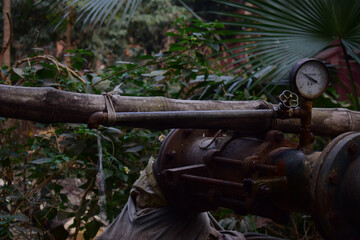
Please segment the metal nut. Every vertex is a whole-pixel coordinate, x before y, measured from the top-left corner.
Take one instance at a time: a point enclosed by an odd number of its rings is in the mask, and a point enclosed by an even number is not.
[[[166,159],[169,160],[174,159],[175,158],[177,154],[175,150],[170,150],[166,155]]]
[[[274,136],[274,140],[278,143],[282,143],[284,140],[284,134],[280,132],[276,132]]]
[[[339,179],[339,174],[335,171],[333,171],[329,176],[329,180],[332,185],[336,185],[338,183]]]
[[[329,220],[331,224],[336,225],[339,223],[340,219],[340,218],[339,214],[338,214],[334,212],[332,213],[330,213]]]
[[[185,138],[191,137],[189,136],[192,134],[192,130],[188,129],[184,129],[182,133],[182,137]]]
[[[351,141],[348,145],[348,146],[347,150],[350,156],[354,156],[358,151],[358,144],[355,142]]]

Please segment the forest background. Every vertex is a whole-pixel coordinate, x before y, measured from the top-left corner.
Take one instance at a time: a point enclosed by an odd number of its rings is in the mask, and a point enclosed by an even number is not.
[[[360,20],[358,14],[360,4],[354,0],[342,1],[341,6],[335,1],[296,1],[289,3],[282,1],[212,1],[207,4],[199,0],[87,1],[53,1],[4,0],[0,5],[3,10],[2,18],[4,26],[0,33],[2,41],[0,83],[22,86],[49,86],[68,91],[97,94],[113,91],[118,85],[122,95],[135,96],[163,96],[171,98],[194,99],[248,100],[261,99],[276,103],[278,94],[288,87],[287,75],[293,63],[304,57],[321,57],[332,70],[331,86],[323,96],[315,101],[315,107],[346,107],[359,110],[357,72],[360,68],[358,55]],[[91,130],[81,124],[45,124],[1,118],[0,139],[0,239],[7,239],[91,239],[119,214],[127,200],[131,186],[151,156],[155,157],[167,132],[143,129],[101,126],[98,130]],[[288,225],[278,225],[270,220],[254,216],[237,216],[232,210],[219,209],[213,213],[226,229],[242,231],[257,231],[292,239],[321,239],[309,216],[293,214]],[[318,138],[316,144],[320,149],[329,140]]]

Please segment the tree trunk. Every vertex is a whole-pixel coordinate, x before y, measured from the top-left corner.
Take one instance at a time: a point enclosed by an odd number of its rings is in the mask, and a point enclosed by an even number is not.
[[[70,50],[72,48],[71,43],[71,34],[73,25],[72,24],[72,8],[69,9],[70,12],[68,16],[67,17],[67,23],[65,35],[66,42],[65,43],[65,51],[68,50]],[[71,59],[69,55],[69,53],[65,53],[65,63],[68,65],[72,64],[71,63]]]
[[[7,42],[10,40],[11,30],[11,26],[9,20],[7,16],[7,13],[11,14],[11,0],[4,0],[3,3],[3,16],[4,20],[3,25],[3,48],[5,47]],[[11,57],[10,46],[9,46],[4,53],[4,54],[2,57],[2,65],[9,66],[11,66]]]
[[[85,94],[75,93],[57,90],[53,88],[37,88],[0,85],[0,116],[5,117],[29,120],[45,123],[54,123],[58,122],[73,123],[87,123],[91,115],[96,112],[106,112],[105,99],[103,95]],[[261,100],[251,101],[207,101],[185,100],[178,100],[161,97],[132,97],[115,95],[111,98],[116,112],[146,112],[169,111],[189,111],[212,110],[239,110],[262,109],[273,109],[273,105]],[[336,136],[344,132],[351,131],[360,131],[360,112],[352,111],[345,109],[335,109],[313,108],[311,131],[316,135],[331,136]],[[260,133],[264,133],[272,129],[276,129],[290,133],[299,133],[300,129],[300,119],[284,119],[258,118],[250,119],[242,118],[240,119],[234,119],[228,122],[216,121],[212,122],[209,120],[204,121],[203,128],[234,129],[249,133],[253,132]],[[158,124],[148,125],[146,117],[143,122],[138,122],[136,126],[132,123],[126,125],[135,127],[158,128],[156,129],[179,127],[179,125],[171,126],[171,122],[167,121],[167,125],[162,125],[159,120]],[[187,128],[191,127],[192,120],[183,124]],[[197,124],[196,128],[201,127]]]

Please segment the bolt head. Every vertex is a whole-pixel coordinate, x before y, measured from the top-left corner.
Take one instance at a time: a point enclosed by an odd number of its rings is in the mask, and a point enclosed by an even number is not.
[[[349,155],[353,156],[354,155],[358,152],[358,144],[355,142],[351,141],[348,146],[347,150],[348,150]]]
[[[338,183],[339,179],[339,174],[335,171],[333,171],[329,176],[329,180],[332,185],[336,185]]]
[[[167,160],[170,160],[175,158],[177,154],[175,150],[171,150],[167,152],[166,157]]]
[[[279,143],[283,142],[284,140],[284,134],[280,132],[277,132],[274,137],[276,142]]]
[[[182,135],[183,138],[187,138],[190,137],[191,133],[192,135],[192,130],[188,129],[184,129]]]

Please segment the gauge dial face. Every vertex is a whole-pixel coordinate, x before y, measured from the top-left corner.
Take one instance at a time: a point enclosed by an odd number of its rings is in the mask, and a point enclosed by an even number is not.
[[[328,83],[328,70],[325,64],[315,59],[303,59],[294,66],[291,72],[290,77],[291,84],[294,89],[298,91],[301,96],[308,99],[313,99],[320,96],[326,90]]]

